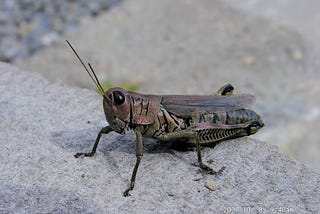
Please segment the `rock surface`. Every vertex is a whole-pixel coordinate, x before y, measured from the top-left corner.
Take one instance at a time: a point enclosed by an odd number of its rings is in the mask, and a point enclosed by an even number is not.
[[[196,153],[192,151],[175,151],[166,144],[161,144],[151,139],[145,140],[145,153],[138,173],[136,186],[131,197],[124,198],[121,193],[127,187],[135,160],[134,150],[135,138],[132,134],[123,136],[112,133],[103,137],[96,155],[91,158],[77,159],[72,156],[77,152],[90,150],[99,129],[106,125],[102,109],[101,98],[95,93],[86,89],[74,88],[57,84],[52,84],[35,73],[21,71],[7,64],[0,63],[0,152],[0,213],[139,213],[146,212],[169,213],[217,213],[226,212],[230,213],[269,212],[315,213],[320,210],[320,175],[308,169],[298,161],[291,159],[278,151],[277,147],[249,138],[243,138],[220,143],[213,149],[204,147],[203,156],[207,163],[216,170],[225,165],[225,170],[220,176],[211,176],[200,173],[196,164]],[[210,191],[204,185],[208,182],[215,186],[215,191]]]
[[[313,45],[306,42],[302,36],[295,31],[272,22],[237,11],[216,0],[194,1],[175,1],[165,0],[153,2],[146,0],[126,1],[94,20],[84,23],[76,35],[67,38],[72,42],[84,60],[92,63],[99,77],[117,84],[123,81],[140,81],[142,93],[169,94],[209,94],[228,81],[236,87],[235,93],[251,93],[257,96],[257,104],[254,108],[262,117],[267,126],[258,134],[260,139],[275,144],[283,151],[293,157],[301,160],[311,168],[320,172],[320,143],[318,131],[320,127],[320,87],[318,83],[320,76],[320,51],[313,49]],[[37,71],[52,81],[62,81],[68,84],[93,88],[93,84],[64,41],[55,46],[37,54],[20,65],[23,69]]]

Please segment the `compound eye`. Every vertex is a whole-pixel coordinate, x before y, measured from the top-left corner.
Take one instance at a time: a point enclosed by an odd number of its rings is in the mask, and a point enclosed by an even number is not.
[[[124,103],[125,99],[125,98],[124,94],[120,91],[113,91],[113,96],[114,102],[116,105],[120,105]]]

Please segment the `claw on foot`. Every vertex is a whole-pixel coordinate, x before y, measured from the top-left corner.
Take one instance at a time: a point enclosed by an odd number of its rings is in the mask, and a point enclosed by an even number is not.
[[[206,165],[203,164],[201,167],[202,170],[211,175],[220,175],[223,171],[225,168],[226,167],[222,167],[220,170],[216,171],[215,171],[211,168]]]
[[[93,155],[91,152],[89,153],[77,153],[73,156],[76,158],[90,157],[94,156]]]
[[[226,167],[223,166],[220,170],[218,170],[216,174],[218,175],[222,174],[222,173],[225,169]]]
[[[131,196],[130,191],[132,191],[134,188],[135,182],[133,181],[131,181],[130,185],[123,193],[123,195],[124,197]]]
[[[126,197],[131,196],[130,192],[133,188],[130,187],[123,192],[123,196]]]

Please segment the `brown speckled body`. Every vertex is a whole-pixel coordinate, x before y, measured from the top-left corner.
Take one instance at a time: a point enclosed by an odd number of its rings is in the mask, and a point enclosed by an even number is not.
[[[175,139],[165,137],[170,133],[189,130],[201,135],[198,139],[199,143],[204,144],[212,143],[223,140],[253,134],[263,125],[260,116],[251,110],[239,107],[249,104],[252,100],[252,96],[246,95],[235,96],[237,95],[223,96],[216,95],[208,96],[194,96],[172,95],[168,96],[150,95],[144,95],[119,88],[111,88],[105,94],[104,102],[104,107],[106,118],[111,128],[115,131],[119,133],[125,134],[128,129],[138,129],[144,137],[153,138],[164,141]],[[123,101],[120,105],[114,103],[115,96],[119,96],[123,97]],[[192,112],[188,115],[184,108],[188,108]],[[195,143],[194,139],[190,139],[190,142]],[[238,102],[236,106],[232,101]],[[213,131],[204,131],[209,129]],[[198,104],[195,107],[194,103]]]

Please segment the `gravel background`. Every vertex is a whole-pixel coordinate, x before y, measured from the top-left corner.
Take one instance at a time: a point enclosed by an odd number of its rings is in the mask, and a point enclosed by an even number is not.
[[[26,58],[43,48],[61,39],[61,35],[75,32],[82,20],[87,17],[94,17],[118,3],[121,0],[92,0],[88,1],[84,0],[59,0],[55,1],[39,0],[1,0],[0,11],[0,61],[16,62]]]

